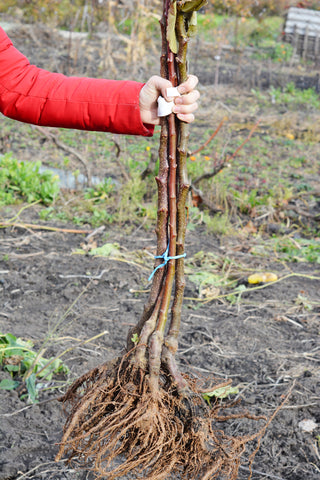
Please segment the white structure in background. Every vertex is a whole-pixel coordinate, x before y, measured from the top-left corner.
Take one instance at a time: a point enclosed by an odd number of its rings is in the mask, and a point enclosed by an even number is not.
[[[320,11],[292,7],[290,7],[286,16],[284,28],[284,40],[292,45],[294,49],[294,53],[300,55],[305,59],[320,60]]]

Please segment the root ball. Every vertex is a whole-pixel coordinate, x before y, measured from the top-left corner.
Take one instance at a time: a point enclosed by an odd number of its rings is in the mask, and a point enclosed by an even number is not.
[[[179,394],[171,376],[163,369],[161,373],[160,387],[157,396],[151,393],[148,374],[130,363],[127,358],[119,358],[113,362],[101,366],[84,375],[71,386],[64,398],[64,406],[69,412],[57,460],[65,456],[68,462],[76,466],[81,466],[93,471],[98,479],[105,478],[111,480],[122,477],[130,473],[141,479],[159,480],[172,478],[201,479],[227,478],[233,480],[237,478],[241,455],[247,442],[256,437],[232,437],[224,433],[222,429],[215,427],[220,408],[210,410],[200,395],[196,392],[194,382],[190,381],[190,392],[183,397]]]

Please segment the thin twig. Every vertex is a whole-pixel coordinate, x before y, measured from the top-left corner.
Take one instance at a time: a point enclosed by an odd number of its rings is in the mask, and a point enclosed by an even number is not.
[[[201,302],[205,304],[217,299],[225,298],[231,295],[243,294],[262,289],[267,288],[280,282],[288,279],[293,277],[304,278],[312,280],[320,281],[320,277],[303,274],[296,273],[292,273],[282,277],[275,281],[263,284],[256,287],[251,287],[243,291],[235,290],[225,294],[208,297],[204,298],[190,297],[185,297],[186,299]]]
[[[303,408],[307,408],[320,405],[318,404],[320,403],[312,403],[308,404],[296,405],[283,406],[282,409],[291,409],[293,410]]]
[[[60,148],[76,157],[82,164],[84,166],[87,179],[88,186],[91,186],[91,178],[89,166],[83,156],[78,152],[72,148],[66,145],[61,141],[53,134],[42,127],[34,125],[31,127],[36,130],[46,137],[51,140]]]
[[[244,471],[251,473],[254,473],[260,475],[276,480],[286,480],[282,478],[284,477],[275,476],[277,475],[270,474],[256,470],[248,468],[250,467],[240,466],[239,468]],[[19,480],[18,478],[17,480]]]
[[[73,274],[68,275],[64,275],[60,274],[59,277],[62,278],[66,279],[73,278],[83,278],[91,280],[97,280],[101,279],[104,274],[109,272],[109,269],[104,269],[100,274],[96,275],[75,275],[77,274],[71,275]]]
[[[36,375],[37,377],[46,369],[53,363],[58,359],[59,359],[67,353],[82,345],[84,345],[93,341],[109,333],[109,332],[110,331],[106,330],[86,340],[81,341],[78,345],[73,346],[66,349],[64,351],[57,355],[53,358],[42,368],[38,371],[37,371]],[[43,377],[41,378],[45,378],[47,377]]]
[[[54,401],[60,401],[63,396],[59,395],[61,396],[59,396],[41,401],[36,403],[30,404],[20,409],[10,413],[0,414],[0,417],[11,417],[16,415],[22,412],[35,406],[37,406],[48,403]]]
[[[28,230],[28,229],[43,230],[65,233],[85,234],[89,234],[93,231],[91,230],[68,229],[65,228],[53,227],[52,227],[44,225],[39,225],[23,223],[7,222],[0,222],[0,228],[6,228],[10,227],[21,228]]]
[[[223,118],[220,123],[216,129],[206,142],[201,146],[197,149],[191,152],[188,152],[188,157],[195,155],[204,149],[213,139],[217,134],[223,125],[225,120]]]
[[[288,210],[292,210],[292,211],[297,213],[300,217],[301,216],[308,218],[317,219],[320,217],[320,213],[314,214],[312,214],[292,205],[291,204],[289,208],[288,206]]]
[[[27,204],[23,206],[22,207],[13,217],[7,220],[7,223],[12,223],[17,219],[18,219],[23,211],[29,209],[27,208],[31,208],[36,205],[40,203],[40,200],[37,200],[37,201],[30,203]]]
[[[222,170],[224,166],[236,157],[236,156],[245,145],[250,139],[257,128],[261,120],[260,118],[255,125],[254,125],[246,139],[245,139],[239,147],[235,150],[233,154],[222,159],[214,165],[214,167],[212,171],[207,173],[205,173],[195,179],[192,183],[191,188],[194,189],[194,186],[198,184],[201,181],[205,179],[209,179],[216,175]],[[199,190],[197,190],[197,194],[199,194]]]
[[[105,229],[105,226],[103,225],[97,228],[86,236],[85,239],[85,241],[88,241],[95,236],[102,233]]]
[[[45,251],[41,250],[42,251],[32,253],[24,254],[18,254],[14,252],[8,253],[8,256],[14,258],[18,258],[22,259],[29,258],[36,256],[40,256],[45,254]]]
[[[16,480],[20,480],[25,477],[30,476],[28,475],[32,473],[35,471],[44,466],[60,463],[64,462],[65,461],[63,458],[62,460],[56,461],[46,462],[39,465],[38,465],[30,470],[24,473],[15,479]]]
[[[235,151],[231,156],[228,156],[226,161],[228,162],[235,158],[235,157],[244,146],[250,139],[261,121],[261,119],[259,119],[253,127],[247,137],[242,143]]]
[[[124,166],[120,160],[121,147],[120,146],[119,142],[117,141],[115,136],[113,136],[112,139],[116,148],[116,162],[126,182],[129,182],[130,180],[130,175],[129,175],[127,170]]]

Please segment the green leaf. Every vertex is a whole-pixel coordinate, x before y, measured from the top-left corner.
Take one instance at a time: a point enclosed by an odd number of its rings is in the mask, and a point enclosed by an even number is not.
[[[31,202],[37,200],[43,203],[52,202],[59,192],[59,188],[58,179],[50,172],[40,173],[41,162],[34,163],[32,162],[19,162],[9,154],[6,154],[0,158],[1,173],[0,178],[0,200],[2,204],[10,204],[22,199]]]
[[[20,338],[18,338],[13,335],[9,333],[5,334],[0,334],[0,364],[2,364],[5,358],[9,358],[14,356],[23,359],[27,353],[25,353],[25,350],[29,350],[34,344],[30,341],[24,341]],[[20,369],[17,366],[13,367],[9,365],[5,365],[3,369],[10,371],[17,371]]]
[[[38,376],[41,378],[45,377],[49,382],[52,378],[53,374],[62,373],[66,374],[70,371],[69,370],[63,363],[61,359],[57,358],[51,363],[52,359],[46,360],[48,359],[41,359],[41,361],[37,366],[37,371],[41,371]]]
[[[18,338],[13,335],[9,333],[5,334],[0,334],[0,344],[4,344],[11,347],[26,348],[32,348],[34,343],[30,340],[23,340],[20,338]]]
[[[15,336],[9,333],[5,334],[0,334],[0,343],[6,344],[8,345],[16,341],[18,339]]]
[[[189,280],[193,283],[198,286],[200,290],[207,285],[222,286],[226,283],[225,282],[224,278],[220,275],[206,271],[200,271],[202,272],[197,272],[188,276]]]
[[[177,53],[178,51],[178,43],[176,35],[176,28],[175,30],[176,24],[177,6],[175,0],[173,0],[173,1],[170,5],[168,13],[167,28],[167,33],[166,37],[169,44],[170,49],[173,53]]]
[[[191,15],[190,19],[188,22],[188,30],[187,30],[189,38],[190,37],[195,36],[197,33],[197,12],[195,11],[193,11]]]
[[[3,369],[10,372],[14,376],[27,376],[26,385],[28,392],[27,396],[33,404],[37,398],[38,392],[36,386],[36,377],[43,377],[50,381],[55,373],[68,373],[69,369],[63,363],[61,359],[55,358],[46,359],[40,356],[36,351],[32,350],[33,342],[30,340],[25,341],[20,339],[9,333],[5,334],[0,333],[0,365],[2,365]]]
[[[119,256],[120,252],[119,244],[115,243],[108,243],[104,245],[103,246],[92,249],[89,253],[91,255],[96,255],[106,257]]]
[[[131,341],[136,345],[139,341],[139,337],[137,333],[134,333],[131,338]]]
[[[38,394],[38,392],[36,388],[36,377],[35,373],[33,373],[27,378],[26,383],[26,387],[28,392],[28,396],[31,403],[36,403]]]
[[[19,383],[20,382],[10,379],[3,379],[0,383],[0,389],[5,390],[12,390],[18,387]]]
[[[205,401],[206,400],[210,405],[210,401],[212,397],[218,398],[219,399],[223,399],[229,396],[230,395],[235,395],[239,393],[239,391],[238,387],[224,386],[226,387],[221,387],[214,390],[210,392],[206,392],[202,395]]]
[[[198,10],[207,4],[207,0],[182,0],[178,2],[178,9],[184,13],[189,13]]]
[[[23,357],[24,353],[20,348],[17,348],[13,346],[4,346],[6,347],[0,349],[3,353],[5,357],[17,356],[22,357]]]
[[[7,364],[3,367],[4,369],[5,370],[9,372],[19,372],[20,368],[19,365],[13,365]]]

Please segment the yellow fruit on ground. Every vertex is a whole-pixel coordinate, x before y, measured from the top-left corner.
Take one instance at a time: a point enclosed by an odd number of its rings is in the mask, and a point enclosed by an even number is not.
[[[255,284],[271,282],[278,280],[278,279],[277,275],[271,272],[259,272],[261,273],[256,273],[249,276],[248,279],[248,283],[251,284]]]

